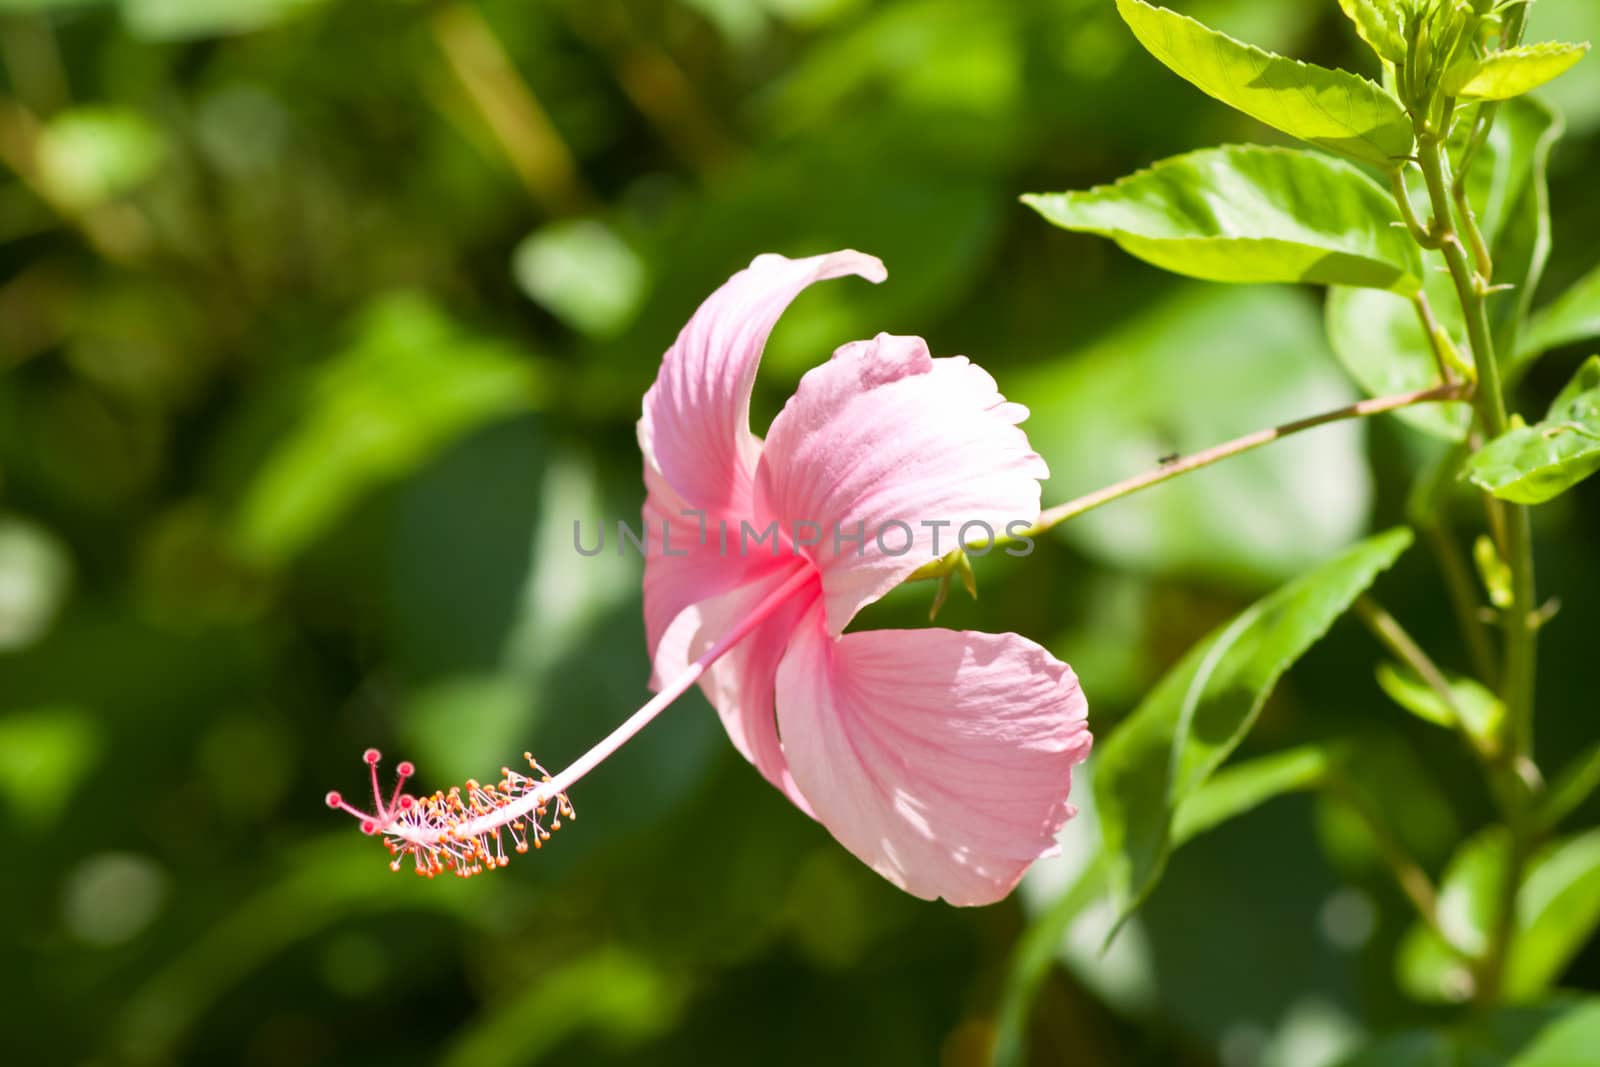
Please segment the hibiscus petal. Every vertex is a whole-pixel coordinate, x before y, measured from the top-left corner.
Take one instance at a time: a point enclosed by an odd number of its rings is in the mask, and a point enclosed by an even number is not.
[[[768,557],[738,553],[735,529],[729,545],[724,543],[719,517],[687,514],[687,505],[667,484],[664,478],[647,464],[644,471],[647,494],[643,517],[646,560],[643,579],[643,601],[647,643],[652,658],[659,658],[658,647],[670,624],[687,608],[725,593],[760,576],[776,564]],[[651,687],[658,688],[671,674],[663,674],[657,666]]]
[[[797,594],[710,667],[702,677],[699,685],[719,714],[735,748],[807,815],[813,812],[792,780],[779,740],[774,713],[775,677],[791,634],[820,594],[819,586]],[[685,608],[668,626],[655,650],[654,669],[658,679],[675,678],[794,573],[794,561],[785,559],[748,583]]]
[[[894,884],[918,897],[965,905],[987,904],[1005,897],[1032,862],[1053,850],[1057,832],[1074,811],[1068,800],[1072,766],[1087,757],[1092,740],[1085,723],[1086,702],[1073,671],[1039,646],[1014,634],[995,635],[945,630],[873,631],[829,637],[816,610],[796,631],[777,675],[777,716],[790,771],[820,820],[844,846]]]
[[[989,375],[964,357],[932,359],[922,338],[884,335],[842,347],[830,362],[808,372],[770,429],[756,474],[754,509],[764,523],[774,518],[794,543],[817,542],[803,548],[823,572],[827,627],[837,636],[861,607],[883,595],[918,568],[956,547],[965,523],[967,542],[985,542],[1013,522],[1031,524],[1039,514],[1040,484],[1049,471],[1016,424],[1026,417],[1026,408],[1006,401]]]
[[[701,305],[665,355],[656,381],[645,397],[639,435],[647,466],[655,466],[684,501],[713,514],[742,513],[761,444],[748,428],[749,397],[763,348],[777,319],[797,295],[813,282],[850,274],[881,282],[886,272],[878,259],[851,250],[796,261],[770,254],[757,257],[747,269],[736,274]]]

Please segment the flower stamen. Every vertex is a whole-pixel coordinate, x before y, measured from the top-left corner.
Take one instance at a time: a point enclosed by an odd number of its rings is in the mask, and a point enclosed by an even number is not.
[[[368,749],[362,758],[370,766],[375,812],[364,812],[345,801],[337,791],[326,794],[326,805],[356,817],[364,834],[384,834],[384,844],[393,857],[391,870],[400,871],[409,855],[414,872],[428,879],[447,871],[463,878],[507,866],[509,862],[502,831],[511,838],[511,851],[524,854],[530,846],[538,850],[566,820],[575,819],[575,812],[566,794],[552,790],[552,776],[528,753],[523,753],[533,774],[529,775],[503,767],[498,781],[488,784],[469,779],[464,785],[419,798],[403,793],[403,785],[416,769],[409,761],[397,765],[397,780],[387,802],[383,798],[377,768],[381,756],[376,749]]]
[[[364,834],[384,834],[385,844],[394,858],[390,867],[398,872],[408,854],[418,875],[429,877],[448,871],[463,878],[508,864],[501,832],[509,833],[516,853],[539,848],[562,823],[576,817],[565,791],[600,764],[695,684],[708,668],[795,595],[813,596],[816,574],[809,564],[797,560],[792,571],[747,615],[622,724],[553,778],[528,752],[523,754],[534,774],[530,776],[502,767],[500,781],[486,785],[471,779],[461,786],[418,799],[400,790],[415,768],[407,761],[398,765],[399,779],[388,803],[383,800],[377,770],[379,751],[369,748],[363,757],[371,769],[375,812],[366,813],[346,803],[338,792],[328,792],[325,803],[358,819]]]

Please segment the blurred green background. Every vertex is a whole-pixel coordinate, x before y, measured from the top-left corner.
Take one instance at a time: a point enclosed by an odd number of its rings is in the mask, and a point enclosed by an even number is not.
[[[1095,844],[1090,810],[1008,903],[968,912],[906,898],[858,863],[741,762],[696,693],[573,793],[580,819],[545,851],[470,884],[390,875],[381,851],[321,805],[326,788],[361,795],[364,746],[416,761],[423,789],[495,770],[526,748],[558,767],[630,712],[647,693],[637,560],[576,555],[571,523],[635,518],[643,495],[632,425],[663,350],[701,299],[757,253],[862,248],[888,263],[888,284],[831,283],[803,296],[775,333],[755,400],[759,424],[834,345],[881,330],[926,335],[936,353],[969,353],[1035,412],[1027,428],[1053,470],[1051,503],[1187,450],[1355,397],[1322,338],[1320,295],[1308,289],[1211,287],[1169,279],[1096,239],[1053,231],[1016,201],[1021,192],[1088,186],[1192,147],[1275,135],[1193,91],[1141,52],[1107,0],[442,0],[0,0],[0,804],[9,841],[0,869],[0,1053],[9,1063],[983,1064],[992,1044],[1019,933],[1064,890]],[[1410,917],[1358,827],[1305,797],[1277,801],[1179,854],[1147,910],[1103,958],[1104,909],[1089,909],[1054,952],[1026,1029],[1033,1062],[1318,1067],[1376,1031],[1446,1017],[1403,996],[1390,961]],[[952,597],[943,625],[1024,632],[1076,666],[1102,737],[1189,644],[1245,603],[1365,531],[1402,520],[1409,469],[1433,446],[1394,421],[1326,429],[1095,513],[1024,559],[980,562],[981,600]],[[1491,811],[1467,752],[1389,705],[1373,681],[1371,638],[1346,621],[1279,688],[1249,750],[1354,732],[1408,843],[1433,871]],[[1592,483],[1538,512],[1541,586],[1566,604],[1545,638],[1538,737],[1552,763],[1596,736],[1592,638],[1600,622],[1600,485]],[[1550,88],[1570,124],[1551,166],[1556,245],[1545,293],[1590,268],[1600,227],[1600,64],[1591,59]],[[1270,48],[1373,73],[1333,0],[1212,0],[1171,5]],[[1376,590],[1449,665],[1466,667],[1436,572],[1419,549]],[[1529,38],[1600,39],[1594,0],[1540,0]],[[1526,409],[1540,411],[1586,351],[1550,355],[1526,384]],[[860,625],[925,621],[931,587],[900,589]],[[1600,989],[1600,950],[1589,949],[1563,984]]]

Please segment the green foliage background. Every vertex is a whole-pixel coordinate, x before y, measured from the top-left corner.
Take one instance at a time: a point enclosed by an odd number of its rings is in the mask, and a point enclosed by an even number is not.
[[[0,804],[9,841],[0,869],[0,998],[8,1063],[985,1063],[1000,1018],[1022,1011],[1011,974],[1019,937],[1093,854],[1093,813],[1007,904],[969,913],[907,899],[851,858],[740,761],[696,694],[575,791],[579,820],[542,853],[467,885],[391,876],[380,851],[320,804],[327,787],[359,793],[365,745],[416,761],[424,788],[489,773],[530,746],[551,767],[572,758],[643,700],[647,675],[635,559],[574,553],[571,524],[634,519],[643,495],[632,425],[661,353],[701,298],[756,253],[862,248],[888,263],[884,287],[835,282],[803,297],[775,334],[756,396],[759,422],[835,344],[882,330],[926,335],[937,353],[969,353],[1035,413],[1027,428],[1054,471],[1045,499],[1055,503],[1183,451],[1357,397],[1327,348],[1316,291],[1179,282],[1093,237],[1052,230],[1016,199],[1024,191],[1085,188],[1194,147],[1280,137],[1196,93],[1140,51],[1109,0],[443,0],[0,0],[0,687]],[[1321,799],[1280,799],[1178,854],[1145,909],[1104,957],[1105,914],[1050,944],[1026,1031],[1036,1063],[1323,1064],[1384,1030],[1447,1017],[1402,995],[1391,963],[1410,916],[1362,831]],[[1078,668],[1101,736],[1212,625],[1362,534],[1405,521],[1406,470],[1437,445],[1389,420],[1320,430],[1074,521],[1027,559],[979,562],[980,601],[951,597],[945,625],[1027,633]],[[1372,640],[1346,620],[1287,676],[1246,746],[1251,755],[1350,734],[1409,847],[1433,873],[1492,814],[1467,751],[1389,703],[1372,676]],[[1600,486],[1592,481],[1537,512],[1541,585],[1565,605],[1543,637],[1539,753],[1548,774],[1596,736],[1593,638],[1600,621]],[[1592,268],[1600,225],[1600,63],[1589,60],[1548,88],[1570,127],[1550,164],[1556,243],[1541,300]],[[1370,72],[1333,2],[1210,0],[1172,5],[1265,48]],[[1452,667],[1465,661],[1426,552],[1412,552],[1376,591]],[[1589,0],[1540,0],[1528,38],[1600,39],[1600,9]],[[1577,344],[1546,357],[1524,383],[1524,410],[1541,412],[1589,352]],[[916,625],[933,590],[903,588],[862,622]],[[1560,984],[1600,988],[1600,949],[1589,948]]]

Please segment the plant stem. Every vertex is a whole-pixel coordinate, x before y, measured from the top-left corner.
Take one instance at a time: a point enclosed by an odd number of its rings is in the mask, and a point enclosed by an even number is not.
[[[1486,439],[1503,434],[1507,425],[1504,390],[1487,316],[1486,301],[1491,279],[1475,271],[1456,232],[1447,180],[1448,161],[1438,135],[1419,127],[1419,154],[1434,216],[1433,232],[1441,236],[1443,253],[1461,305],[1479,381],[1474,404]],[[1535,593],[1530,517],[1526,507],[1495,502],[1503,519],[1502,550],[1512,574],[1512,605],[1503,617],[1505,656],[1501,692],[1507,711],[1503,756],[1513,769],[1531,758],[1536,636]],[[1527,851],[1527,788],[1513,772],[1506,793],[1507,821],[1512,837],[1511,855],[1500,890],[1499,904],[1477,990],[1479,1001],[1488,1004],[1498,1000],[1515,927],[1516,904]]]
[[[1026,535],[1032,536],[1046,532],[1059,524],[1100,506],[1143,489],[1312,428],[1347,419],[1364,417],[1389,412],[1422,403],[1467,400],[1474,390],[1465,383],[1449,383],[1432,388],[1370,399],[1274,427],[1263,429],[1166,463],[1157,468],[1046,510]]]
[[[966,544],[965,550],[988,550],[1040,536],[1060,524],[1103,505],[1139,491],[1309,429],[1339,421],[1385,413],[1420,404],[1469,400],[1474,389],[1471,383],[1454,382],[1426,389],[1374,398],[1270,428],[1262,429],[1196,453],[1169,461],[1152,470],[1131,477],[1044,511],[1034,525],[1014,536],[1000,536],[988,541],[976,541]],[[911,575],[910,581],[942,578],[952,572],[960,551],[930,562]]]
[[[1451,726],[1486,760],[1492,759],[1494,754],[1483,749],[1483,742],[1472,736],[1461,713],[1461,705],[1456,704],[1456,693],[1450,687],[1450,680],[1399,621],[1368,595],[1362,595],[1355,603],[1355,612],[1383,646],[1427,683],[1450,712]]]
[[[1455,354],[1447,333],[1439,323],[1425,292],[1420,289],[1413,297],[1412,302],[1425,333],[1442,381],[1448,383],[1456,380],[1451,365]]]
[[[1536,596],[1528,509],[1520,505],[1502,505],[1499,509],[1504,521],[1502,548],[1512,573],[1513,603],[1503,621],[1506,651],[1502,691],[1508,710],[1509,749],[1515,756],[1532,756],[1532,710],[1534,690],[1536,619]],[[1485,307],[1489,281],[1474,272],[1450,221],[1450,200],[1446,189],[1444,152],[1436,139],[1424,137],[1421,146],[1422,167],[1428,183],[1437,227],[1443,226],[1443,250],[1463,311],[1479,382],[1474,404],[1485,436],[1491,439],[1503,433],[1508,425],[1503,387]]]
[[[1325,786],[1331,794],[1343,802],[1357,815],[1368,830],[1396,881],[1423,921],[1448,943],[1449,939],[1442,929],[1438,915],[1436,890],[1430,878],[1394,835],[1381,815],[1360,791],[1342,777],[1330,775]]]
[[[1474,271],[1451,219],[1451,204],[1445,176],[1446,166],[1442,145],[1430,135],[1424,134],[1419,143],[1422,167],[1435,217],[1434,226],[1463,310],[1470,345],[1481,384],[1476,394],[1475,406],[1486,435],[1492,438],[1504,432],[1507,422],[1502,383],[1488,324],[1485,295],[1487,284]]]
[[[1417,244],[1426,249],[1436,249],[1439,244],[1433,230],[1422,222],[1409,195],[1405,174],[1409,162],[1403,162],[1390,172],[1392,192],[1407,229]]]
[[[1499,666],[1481,616],[1482,604],[1477,594],[1473,576],[1465,557],[1451,532],[1441,519],[1425,525],[1424,532],[1431,541],[1445,581],[1465,644],[1472,660],[1475,674],[1492,688],[1498,685]]]

